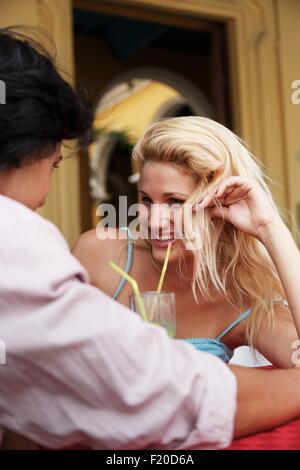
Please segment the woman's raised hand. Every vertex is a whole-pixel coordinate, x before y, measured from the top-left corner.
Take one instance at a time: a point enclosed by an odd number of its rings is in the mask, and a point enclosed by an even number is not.
[[[233,176],[225,179],[211,192],[207,194],[195,204],[195,210],[208,209],[211,217],[215,217],[222,218],[229,222],[238,229],[259,239],[259,234],[261,230],[276,221],[282,221],[276,209],[272,204],[263,190],[259,185],[256,180],[237,176]]]

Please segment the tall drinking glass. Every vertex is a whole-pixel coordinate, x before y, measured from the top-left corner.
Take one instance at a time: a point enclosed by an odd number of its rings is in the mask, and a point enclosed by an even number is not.
[[[155,291],[145,291],[140,293],[140,297],[143,305],[146,312],[148,321],[163,327],[167,330],[168,335],[173,338],[176,332],[176,319],[175,296],[174,292],[167,292],[163,291],[159,292]],[[136,298],[136,294],[129,295],[129,307],[135,312],[141,314],[139,304]]]

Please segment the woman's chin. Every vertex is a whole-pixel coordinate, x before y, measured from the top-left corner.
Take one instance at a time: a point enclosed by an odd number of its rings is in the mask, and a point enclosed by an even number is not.
[[[168,244],[162,244],[158,243],[153,240],[151,241],[152,249],[152,256],[155,261],[159,263],[163,263],[166,255],[167,251]],[[177,248],[177,242],[178,244],[177,240],[174,244],[174,241],[171,246],[171,251],[170,255],[169,262],[173,262],[179,259],[179,254]]]

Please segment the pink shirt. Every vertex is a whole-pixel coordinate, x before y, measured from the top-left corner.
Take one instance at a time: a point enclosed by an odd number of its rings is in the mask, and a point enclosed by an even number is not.
[[[236,381],[232,372],[218,358],[195,350],[192,346],[178,340],[170,340],[162,328],[142,322],[140,318],[89,284],[86,271],[70,253],[67,244],[55,226],[16,201],[0,195],[0,348],[1,352],[0,369],[0,427],[13,430],[47,447],[62,447],[79,443],[101,449],[128,449],[159,448],[163,449],[224,448],[231,442],[236,405]]]

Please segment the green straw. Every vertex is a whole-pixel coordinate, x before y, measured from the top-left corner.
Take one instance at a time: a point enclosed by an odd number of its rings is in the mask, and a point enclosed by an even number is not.
[[[137,302],[140,310],[141,315],[144,321],[148,321],[147,315],[143,304],[139,290],[138,285],[134,278],[133,278],[124,271],[116,264],[112,261],[109,262],[110,267],[114,270],[126,280],[131,286],[136,297]]]

